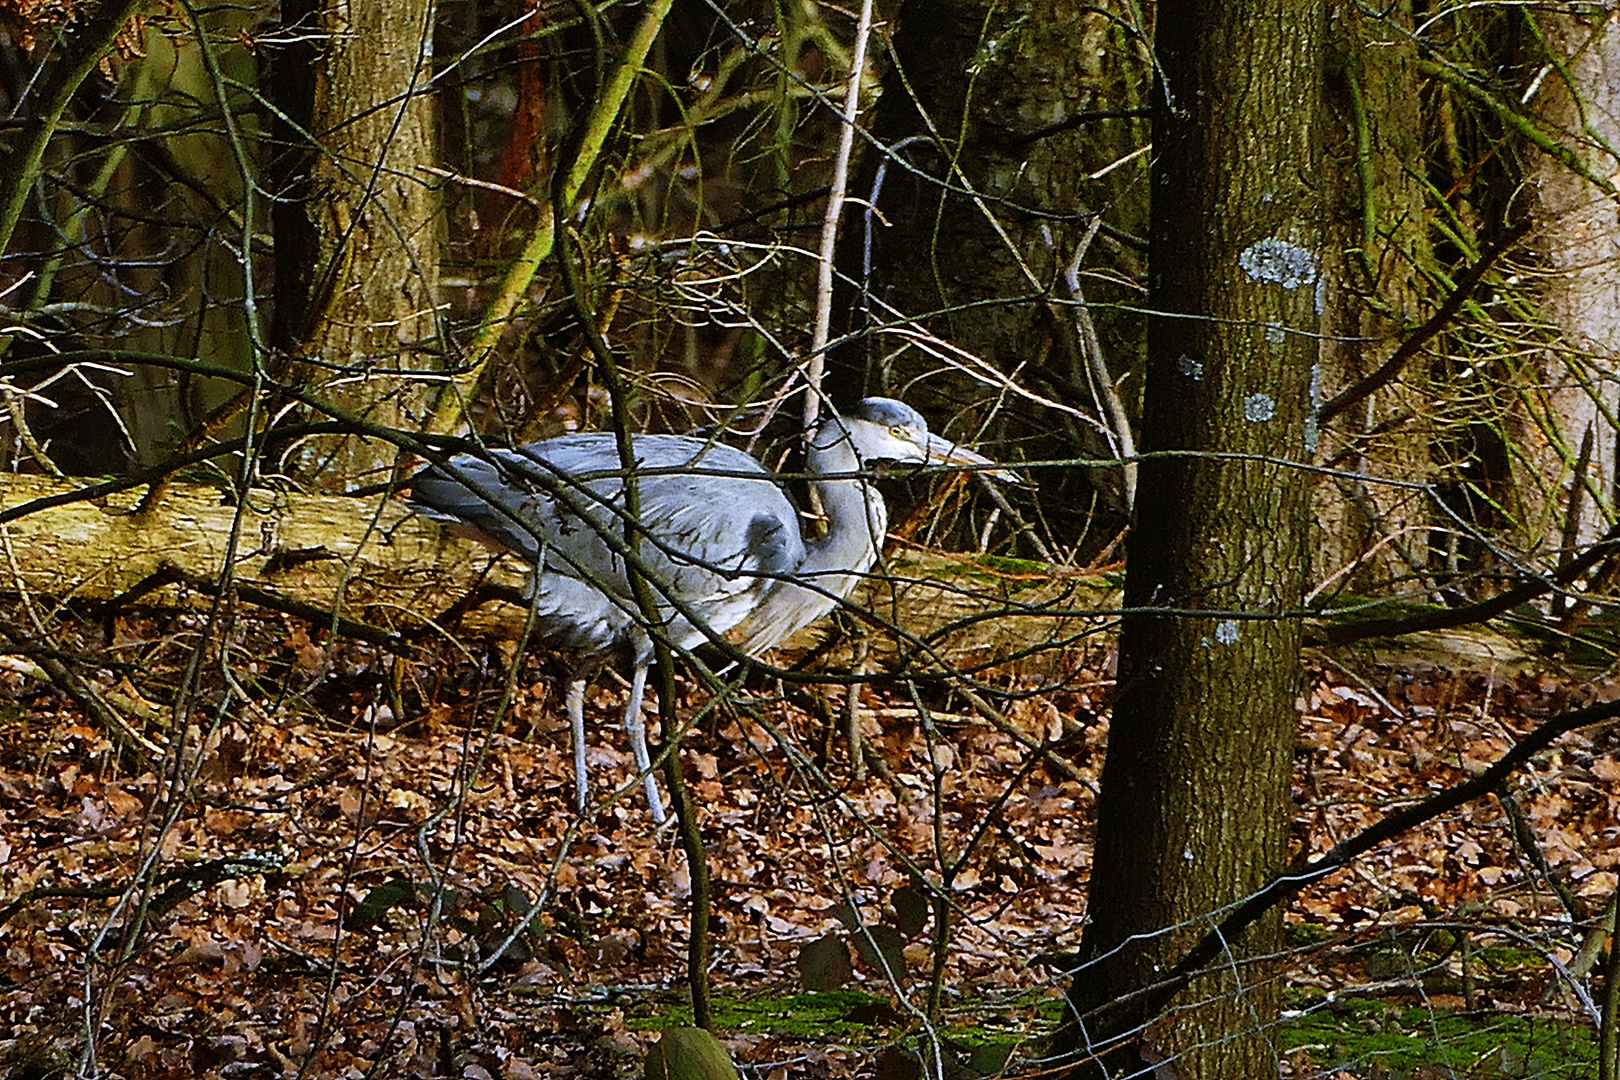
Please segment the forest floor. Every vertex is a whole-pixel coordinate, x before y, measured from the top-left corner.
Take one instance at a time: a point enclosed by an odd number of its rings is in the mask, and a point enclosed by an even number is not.
[[[572,765],[551,671],[526,662],[495,734],[503,664],[451,652],[408,664],[347,644],[325,649],[301,623],[272,619],[255,623],[199,670],[193,720],[182,729],[145,728],[169,752],[147,757],[99,728],[18,660],[0,672],[0,1080],[39,1077],[634,1076],[657,1028],[683,1022],[689,879],[676,839],[654,829],[638,786],[583,820],[572,812]],[[914,873],[938,880],[943,859],[959,859],[948,886],[954,912],[940,985],[943,1035],[974,1070],[1033,1074],[1066,982],[1061,955],[1079,945],[1111,686],[1101,652],[1054,655],[1001,678],[996,724],[945,685],[866,684],[857,712],[881,773],[853,779],[845,747],[812,711],[755,696],[757,717],[713,709],[689,732],[682,751],[708,850],[716,919],[713,972],[727,1044],[752,1077],[909,1076],[933,973],[935,930]],[[1620,728],[1566,735],[1497,797],[1431,822],[1296,897],[1288,907],[1287,1018],[1273,1037],[1288,1076],[1590,1076],[1592,959],[1582,954],[1583,929],[1612,901],[1620,859]],[[1294,845],[1318,854],[1387,813],[1476,773],[1551,713],[1620,694],[1614,679],[1315,658],[1306,673],[1296,757]],[[91,681],[163,718],[183,696],[197,621],[126,621],[70,645],[105,657]],[[593,690],[591,764],[599,800],[632,774],[612,681]],[[1489,1032],[1483,1044],[1447,1034],[1458,1016]],[[843,689],[830,689],[826,711],[840,712]]]

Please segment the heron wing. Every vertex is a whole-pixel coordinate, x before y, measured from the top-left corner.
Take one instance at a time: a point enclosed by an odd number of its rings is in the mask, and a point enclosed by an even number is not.
[[[493,463],[464,455],[451,460],[449,470],[429,469],[413,481],[412,501],[430,515],[485,536],[539,564],[535,602],[552,615],[548,623],[571,620],[577,624],[551,633],[579,647],[621,634],[634,623],[623,562],[602,535],[624,536],[624,485],[614,436],[599,433],[566,436],[492,454]],[[719,633],[747,616],[771,576],[789,573],[802,561],[804,548],[793,506],[760,463],[734,448],[680,436],[638,436],[633,443],[639,466],[648,472],[637,479],[643,534],[641,555],[660,596],[674,595]],[[691,645],[703,637],[683,615],[666,615],[676,638]]]
[[[416,510],[449,526],[453,531],[493,543],[516,553],[532,563],[538,560],[544,515],[541,493],[528,484],[522,483],[509,467],[469,455],[458,455],[442,466],[434,465],[416,474],[411,481],[410,503]]]
[[[716,632],[724,632],[748,614],[771,575],[789,573],[803,557],[803,544],[792,504],[758,461],[734,448],[679,436],[641,436],[633,442],[638,464],[648,473],[638,476],[643,560],[661,597],[675,596]],[[559,515],[548,538],[546,568],[559,574],[585,574],[606,583],[623,597],[630,594],[623,562],[601,538],[602,529],[624,535],[624,486],[619,476],[586,479],[572,510],[584,509],[593,520],[589,527],[570,511]],[[525,450],[531,458],[538,451],[555,472],[582,479],[592,471],[619,471],[618,449],[611,435],[583,435],[548,441]],[[691,646],[704,637],[684,615],[666,614],[675,638]]]

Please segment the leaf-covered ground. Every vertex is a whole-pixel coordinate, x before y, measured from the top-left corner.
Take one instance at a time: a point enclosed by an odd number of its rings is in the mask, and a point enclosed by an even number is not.
[[[607,1076],[635,1073],[652,1028],[682,1015],[689,877],[674,838],[655,833],[638,788],[583,821],[571,812],[571,760],[551,677],[526,663],[495,734],[503,666],[448,650],[431,662],[402,663],[344,645],[328,651],[298,624],[258,623],[187,676],[193,623],[112,627],[93,684],[153,710],[145,733],[169,749],[154,759],[115,742],[17,660],[0,675],[0,1077],[69,1074],[124,1077]],[[884,1047],[914,1040],[930,984],[936,928],[915,873],[936,881],[947,862],[953,916],[942,986],[949,1036],[1025,1044],[1011,1067],[1027,1070],[1063,985],[1056,958],[1079,943],[1109,688],[1102,656],[1074,656],[1001,677],[993,714],[940,686],[867,685],[858,700],[876,771],[859,780],[819,714],[842,712],[841,688],[811,711],[755,695],[758,719],[722,708],[700,717],[683,751],[708,846],[716,909],[714,979],[730,1011],[734,1055],[760,1076],[899,1075]],[[1276,1042],[1291,1075],[1419,1074],[1375,1045],[1320,1033],[1337,1016],[1366,1032],[1362,1007],[1423,1010],[1435,1046],[1442,1016],[1510,1017],[1559,1034],[1586,1029],[1592,967],[1576,917],[1597,918],[1615,890],[1620,735],[1611,729],[1567,736],[1513,784],[1512,798],[1469,805],[1321,884],[1291,904],[1290,1019]],[[1487,764],[1539,720],[1572,703],[1620,693],[1613,681],[1319,662],[1307,674],[1297,755],[1295,842],[1314,852]],[[594,692],[591,761],[600,798],[631,775],[613,684]],[[1501,1052],[1453,1075],[1509,1076],[1517,1042]],[[156,724],[190,688],[192,722],[167,733]],[[845,979],[863,995],[796,997],[803,983],[831,991]],[[1561,900],[1535,863],[1540,858],[1567,888]]]

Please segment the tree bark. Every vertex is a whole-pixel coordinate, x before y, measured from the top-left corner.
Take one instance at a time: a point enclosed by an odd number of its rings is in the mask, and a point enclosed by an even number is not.
[[[43,101],[43,107],[33,108],[9,143],[14,155],[0,171],[0,254],[7,250],[42,167],[48,146],[79,87],[112,48],[130,20],[144,6],[142,0],[108,0],[88,7],[65,40],[62,54],[33,93]]]
[[[273,159],[275,258],[275,306],[270,340],[282,360],[311,358],[306,377],[338,408],[388,426],[417,429],[425,419],[429,388],[415,374],[437,353],[438,199],[421,167],[437,165],[431,106],[431,4],[426,0],[334,2],[327,0],[295,0],[282,8],[287,44],[273,50],[271,86],[279,108],[272,129],[281,150]],[[311,442],[302,464],[336,486],[371,478],[392,462],[391,447],[347,436]]]
[[[1420,268],[1430,265],[1422,178],[1411,164],[1422,160],[1422,122],[1410,2],[1402,2],[1373,13],[1352,3],[1334,6],[1328,85],[1331,141],[1324,155],[1324,188],[1327,201],[1320,388],[1324,399],[1377,370],[1425,315],[1417,284]],[[1336,584],[1375,593],[1426,569],[1432,509],[1424,492],[1360,479],[1368,475],[1421,484],[1431,478],[1431,413],[1423,364],[1408,363],[1397,378],[1322,427],[1317,459],[1340,473],[1316,481],[1312,546],[1320,576],[1339,574]]]
[[[1299,610],[1307,566],[1308,484],[1300,465],[1312,455],[1310,385],[1316,360],[1321,206],[1317,125],[1321,79],[1323,9],[1307,0],[1249,0],[1225,5],[1176,0],[1160,4],[1156,53],[1162,66],[1154,102],[1149,348],[1137,517],[1129,542],[1118,686],[1104,770],[1084,965],[1069,990],[1070,1015],[1057,1040],[1078,1075],[1129,1074],[1166,1061],[1169,1075],[1200,1078],[1276,1076],[1277,1056],[1267,1030],[1278,1016],[1279,988],[1269,969],[1280,924],[1276,913],[1248,931],[1161,1016],[1141,1015],[1133,997],[1169,967],[1220,911],[1263,886],[1284,862],[1300,644]]]
[[[1546,414],[1539,425],[1526,423],[1521,451],[1538,475],[1527,479],[1524,488],[1543,495],[1533,503],[1525,541],[1563,548],[1596,540],[1614,519],[1619,471],[1615,420],[1620,404],[1614,389],[1616,357],[1620,355],[1620,276],[1616,272],[1614,203],[1603,191],[1558,161],[1540,161],[1535,176],[1535,209],[1548,269],[1542,287],[1543,313],[1567,336],[1570,352],[1548,351],[1540,381],[1546,388]],[[1540,112],[1565,135],[1565,141],[1597,176],[1612,176],[1617,166],[1615,147],[1620,144],[1620,33],[1612,14],[1596,18],[1555,10],[1537,14],[1547,47],[1561,68],[1545,78]],[[1589,438],[1589,450],[1582,471],[1579,447]]]

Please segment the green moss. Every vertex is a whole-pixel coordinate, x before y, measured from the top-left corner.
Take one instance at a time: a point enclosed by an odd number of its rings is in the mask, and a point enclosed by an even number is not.
[[[1278,1049],[1310,1069],[1341,1070],[1353,1076],[1400,1078],[1452,1074],[1476,1080],[1576,1077],[1595,1075],[1596,1043],[1588,1027],[1547,1018],[1487,1013],[1462,1014],[1372,1000],[1309,1001],[1290,993],[1292,1014],[1279,1025]],[[725,1032],[765,1034],[809,1041],[833,1039],[856,1044],[888,1044],[912,1025],[911,1014],[896,1009],[885,995],[850,989],[833,992],[791,994],[778,997],[717,997],[714,1002],[717,1026]],[[1063,998],[1039,992],[981,1012],[965,1006],[953,1011],[939,1030],[952,1054],[963,1061],[1004,1064],[1008,1057],[1049,1034],[1062,1016]],[[627,1019],[631,1030],[660,1031],[692,1024],[690,1007],[673,993],[661,1002],[646,1001],[648,1014]],[[1500,963],[1509,964],[1519,959],[1503,948]]]
[[[1279,1042],[1287,1053],[1301,1052],[1315,1068],[1343,1068],[1358,1075],[1405,1076],[1421,1068],[1433,1071],[1451,1069],[1472,1078],[1586,1076],[1595,1068],[1596,1046],[1589,1028],[1546,1018],[1513,1015],[1449,1013],[1376,1001],[1338,1001],[1283,1021]]]
[[[1051,572],[1048,564],[1033,560],[1005,557],[986,554],[980,554],[973,561],[973,565],[1002,573],[1036,575],[1043,575]]]
[[[1548,967],[1545,955],[1534,950],[1518,946],[1492,945],[1480,950],[1475,954],[1476,958],[1497,971],[1516,970],[1530,968],[1543,973]]]
[[[762,1034],[811,1041],[833,1038],[850,1043],[884,1044],[916,1026],[913,1013],[896,1007],[887,996],[854,989],[827,992],[804,992],[775,997],[716,996],[713,1002],[717,1029],[725,1032]],[[1049,1034],[1061,1013],[1062,1001],[1039,991],[989,1005],[964,1005],[952,1010],[937,1030],[950,1046],[971,1057],[980,1051],[1005,1058],[1016,1047]],[[660,1031],[692,1024],[690,1005],[683,996],[671,993],[662,1002],[645,1001],[644,1014],[626,1018],[627,1028],[639,1031]]]
[[[1320,944],[1335,938],[1335,933],[1327,927],[1315,923],[1304,922],[1288,924],[1286,928],[1289,944],[1296,946],[1308,946]]]
[[[898,1018],[887,997],[862,991],[847,989],[829,992],[802,993],[773,998],[767,997],[743,998],[717,995],[713,1001],[716,1026],[722,1031],[747,1033],[769,1033],[790,1037],[815,1038],[855,1035],[871,1030],[892,1027]],[[689,1003],[680,1002],[664,1005],[655,1015],[629,1018],[626,1025],[632,1030],[661,1030],[692,1025],[693,1020]]]

